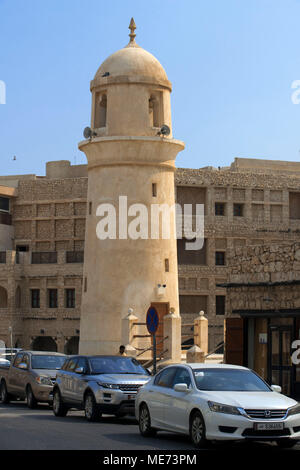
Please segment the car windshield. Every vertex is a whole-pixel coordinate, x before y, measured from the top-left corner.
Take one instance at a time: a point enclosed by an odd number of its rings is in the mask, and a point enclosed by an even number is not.
[[[146,371],[137,360],[131,358],[117,357],[94,357],[90,358],[91,372],[94,374],[138,374],[147,375]]]
[[[32,369],[42,369],[55,370],[59,370],[62,366],[66,358],[64,356],[40,355],[33,355],[31,361]]]
[[[271,390],[267,384],[258,376],[250,370],[234,369],[202,368],[204,369],[196,369],[193,371],[196,384],[198,389],[204,391],[228,391],[255,392],[259,391],[266,392],[270,392]]]

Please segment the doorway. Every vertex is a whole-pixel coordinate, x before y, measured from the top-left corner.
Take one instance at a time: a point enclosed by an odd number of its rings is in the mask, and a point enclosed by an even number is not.
[[[269,383],[271,384],[280,385],[282,389],[282,393],[289,396],[293,395],[293,382],[294,384],[293,375],[294,369],[292,364],[291,357],[292,353],[291,346],[293,338],[293,325],[269,325],[269,335],[268,369]]]

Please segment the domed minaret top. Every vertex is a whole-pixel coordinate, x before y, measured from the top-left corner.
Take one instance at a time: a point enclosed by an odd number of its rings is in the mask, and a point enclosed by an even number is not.
[[[136,24],[132,17],[129,26],[129,42],[126,46],[110,55],[101,65],[97,71],[90,87],[93,97],[91,128],[98,129],[97,136],[108,136],[125,135],[136,136],[156,136],[162,125],[167,125],[172,130],[171,118],[170,95],[172,86],[163,67],[155,57],[136,43]],[[173,138],[171,132],[168,138]]]
[[[126,46],[110,55],[101,65],[97,71],[94,78],[91,83],[91,89],[105,84],[109,84],[122,77],[139,77],[141,78],[138,80],[147,81],[151,78],[151,82],[159,84],[167,88],[171,91],[171,84],[164,69],[158,60],[150,53],[137,44],[135,40],[136,36],[136,25],[134,19],[132,18],[129,26],[130,32],[129,36],[130,40]]]

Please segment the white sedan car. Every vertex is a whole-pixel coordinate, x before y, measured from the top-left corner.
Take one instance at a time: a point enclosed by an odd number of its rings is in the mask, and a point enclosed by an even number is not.
[[[279,393],[281,389],[277,386],[270,386],[254,372],[244,367],[224,364],[211,365],[200,363],[194,364],[171,365],[165,368],[150,380],[137,394],[135,405],[135,411],[141,434],[146,437],[155,435],[157,430],[171,431],[190,435],[192,441],[196,447],[204,447],[208,441],[242,440],[246,439],[274,441],[281,447],[293,447],[300,439],[300,403]]]

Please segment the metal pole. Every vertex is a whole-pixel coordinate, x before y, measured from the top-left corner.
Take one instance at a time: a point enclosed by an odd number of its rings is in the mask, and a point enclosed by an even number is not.
[[[12,353],[13,343],[13,339],[12,326],[9,326],[8,331],[9,329],[10,335],[11,351],[10,353],[11,355],[10,357],[12,358]]]
[[[156,373],[156,369],[157,355],[156,338],[156,334],[153,334],[153,375],[157,374]]]

